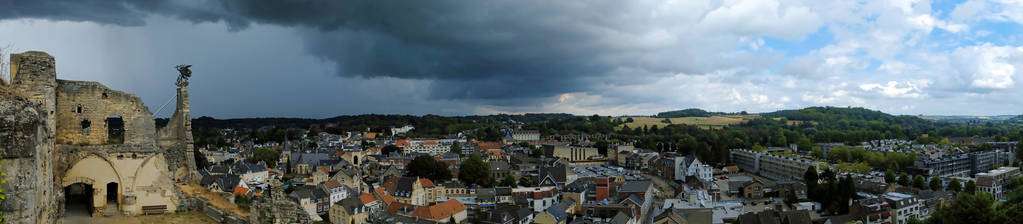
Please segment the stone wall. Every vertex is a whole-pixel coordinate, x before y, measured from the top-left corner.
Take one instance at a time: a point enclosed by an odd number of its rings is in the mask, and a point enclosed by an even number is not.
[[[187,198],[181,202],[179,209],[185,211],[198,211],[209,217],[219,223],[230,224],[245,224],[249,223],[247,217],[240,217],[227,212],[222,211],[211,205],[207,200],[200,198]]]
[[[159,130],[156,134],[156,143],[166,150],[169,168],[174,174],[175,179],[187,181],[198,181],[197,166],[195,162],[194,153],[193,137],[191,130],[191,123],[189,97],[187,88],[178,88],[176,97],[177,101],[175,112],[169,120],[167,126]]]
[[[96,185],[117,182],[118,211],[127,215],[138,214],[142,205],[167,205],[173,212],[181,199],[181,195],[174,186],[174,181],[195,172],[194,158],[191,154],[192,142],[187,90],[178,88],[178,109],[174,115],[178,122],[165,133],[157,145],[155,123],[152,114],[139,98],[134,95],[110,89],[96,82],[57,80],[54,58],[46,53],[31,51],[11,56],[11,83],[7,85],[0,84],[0,150],[3,154],[4,188],[9,197],[0,206],[10,223],[58,223],[64,211],[64,186],[78,182],[94,185],[95,191],[106,187]],[[107,118],[118,115],[123,122],[123,142],[109,142]]]
[[[123,144],[154,144],[153,136],[155,132],[155,122],[152,114],[139,98],[131,94],[113,90],[97,82],[58,80],[56,95],[56,115],[57,122],[56,143],[74,145],[101,145],[108,144],[108,118],[117,116],[123,120]]]
[[[249,223],[258,224],[280,224],[303,223],[313,223],[308,214],[299,204],[284,194],[282,184],[276,180],[271,180],[270,184],[270,188],[263,197],[256,198],[250,206],[250,212]]]
[[[52,152],[50,141],[51,135],[45,125],[46,112],[39,109],[39,105],[23,99],[0,99],[0,150],[2,150],[2,171],[7,175],[3,177],[6,182],[2,184],[6,198],[0,206],[8,223],[53,223],[57,221],[58,206],[60,202],[53,187],[54,183],[51,166],[51,157],[47,156]]]

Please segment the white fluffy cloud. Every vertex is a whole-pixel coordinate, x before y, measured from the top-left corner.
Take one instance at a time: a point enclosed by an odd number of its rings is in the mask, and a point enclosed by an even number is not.
[[[957,49],[953,52],[954,61],[958,62],[957,67],[963,76],[967,77],[970,81],[970,86],[978,88],[1003,89],[1015,86],[1015,80],[1018,75],[1017,66],[1023,65],[1023,47],[996,46],[989,44],[965,47]]]

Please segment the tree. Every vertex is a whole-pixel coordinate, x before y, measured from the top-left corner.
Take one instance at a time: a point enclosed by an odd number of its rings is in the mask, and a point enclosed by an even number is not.
[[[979,151],[989,151],[993,150],[992,146],[990,144],[986,143],[982,143],[978,148]]]
[[[470,186],[476,185],[484,187],[492,187],[494,181],[492,176],[491,176],[489,164],[484,161],[478,154],[473,154],[462,162],[459,168],[459,178],[465,185]]]
[[[626,118],[625,122],[628,123],[633,123],[634,121],[635,120],[631,117],[627,117],[629,118]]]
[[[948,190],[955,192],[958,192],[962,190],[962,185],[959,179],[957,178],[952,178],[948,184]]]
[[[924,224],[924,221],[919,219],[915,216],[911,216],[907,221],[906,224]]]
[[[813,150],[813,145],[809,138],[805,137],[801,137],[797,142],[797,150],[802,151],[809,151]]]
[[[252,158],[252,162],[257,162],[261,161],[265,163],[268,167],[276,167],[277,163],[280,158],[280,153],[275,150],[268,148],[257,148]]]
[[[536,158],[540,158],[541,157],[543,153],[541,149],[537,148],[533,148],[530,153],[530,157]]]
[[[813,166],[809,166],[807,170],[805,171],[804,176],[804,180],[807,187],[808,196],[811,200],[818,198],[817,191],[818,193],[818,185],[819,177],[816,168]]]
[[[533,187],[537,184],[536,177],[525,175],[524,175],[518,179],[518,185],[526,187]]]
[[[407,176],[414,177],[421,177],[430,179],[436,181],[450,180],[452,177],[451,172],[447,165],[447,164],[437,161],[430,156],[422,155],[413,159],[407,166],[406,170],[408,171]]]
[[[502,186],[513,187],[513,188],[517,186],[516,180],[514,176],[510,174],[509,174],[504,177],[500,184]]]
[[[788,142],[787,138],[786,137],[782,131],[777,131],[773,138],[772,136],[773,145],[779,147],[783,147],[787,146]]]
[[[376,146],[376,143],[372,141],[367,141],[363,140],[360,144],[360,148],[365,149],[367,149],[372,148]]]
[[[196,162],[196,164],[198,169],[202,169],[209,168],[211,164],[209,162],[207,159],[200,150],[193,150],[193,156]]]
[[[918,175],[914,177],[913,186],[914,188],[923,189],[924,189],[925,185],[925,180],[923,176],[922,175]]]
[[[889,170],[887,170],[884,177],[885,183],[890,184],[894,183],[896,178],[895,174],[893,171]]]
[[[907,174],[903,173],[898,177],[897,182],[898,184],[904,186],[909,186],[910,180],[909,176]]]
[[[450,152],[452,153],[461,154],[462,152],[462,148],[459,142],[458,141],[454,141],[451,145],[450,148]]]
[[[390,154],[392,152],[402,153],[402,149],[400,147],[393,145],[386,145],[388,146],[384,146],[381,150],[381,154],[385,156]]]
[[[319,127],[318,125],[312,125],[308,130],[307,136],[314,136],[318,135],[322,131]]]
[[[925,220],[927,224],[974,223],[1006,223],[1006,219],[1005,215],[995,210],[993,204],[995,203],[989,194],[959,194],[957,198],[948,206],[939,206],[929,219]]]
[[[975,194],[976,192],[977,187],[975,181],[971,179],[967,181],[964,188],[964,192],[971,194]]]
[[[594,147],[596,147],[598,151],[598,153],[606,157],[607,155],[608,157],[607,152],[610,144],[608,141],[604,140],[598,140],[594,145]]]
[[[940,190],[942,188],[941,183],[941,181],[935,176],[930,179],[929,184],[930,189],[936,191]]]

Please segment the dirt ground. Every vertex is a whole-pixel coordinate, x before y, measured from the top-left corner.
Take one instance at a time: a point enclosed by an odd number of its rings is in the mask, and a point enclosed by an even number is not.
[[[216,222],[212,219],[198,212],[185,212],[181,213],[161,215],[155,215],[128,217],[94,217],[69,215],[68,217],[64,218],[64,223],[75,224],[142,224],[157,223],[180,224],[215,224]]]
[[[236,215],[245,217],[249,216],[249,211],[239,208],[238,206],[217,194],[217,193],[210,192],[207,188],[202,187],[196,184],[177,184],[182,193],[187,197],[194,197],[196,196],[207,200],[215,207],[223,211],[233,212]]]

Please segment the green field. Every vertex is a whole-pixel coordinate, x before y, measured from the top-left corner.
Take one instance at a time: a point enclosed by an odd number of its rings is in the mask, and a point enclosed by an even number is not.
[[[721,127],[726,125],[737,124],[744,122],[749,119],[756,117],[758,115],[728,115],[724,116],[698,117],[692,117],[670,118],[671,124],[677,124],[695,125],[704,128],[710,128]],[[641,127],[645,126],[648,128],[656,125],[658,127],[664,127],[670,124],[661,122],[665,119],[664,118],[650,117],[631,117],[633,121],[619,126],[627,125],[631,128]],[[622,117],[623,121],[628,117]]]

